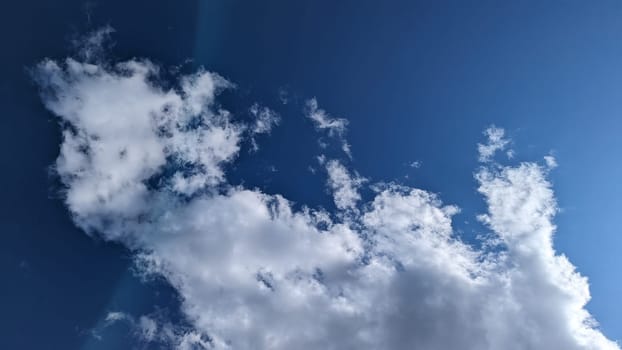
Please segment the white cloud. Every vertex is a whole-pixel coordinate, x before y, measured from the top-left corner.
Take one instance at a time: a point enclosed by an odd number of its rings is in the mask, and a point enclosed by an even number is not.
[[[574,270],[574,266],[553,248],[555,200],[544,168],[532,163],[482,168],[475,174],[489,211],[479,217],[492,231],[490,240],[502,244],[479,250],[461,241],[451,226],[458,207],[443,204],[437,196],[424,190],[394,185],[376,186],[375,198],[363,204],[358,189],[364,179],[337,161],[318,158],[326,167],[337,208],[352,209],[349,215],[335,215],[316,208],[294,209],[284,196],[228,185],[222,165],[233,160],[239,151],[243,130],[252,126],[233,124],[228,113],[215,107],[217,92],[231,85],[217,75],[203,71],[181,78],[177,89],[165,89],[153,83],[158,67],[146,60],[133,60],[113,65],[94,64],[68,59],[62,64],[46,59],[34,73],[43,90],[43,103],[60,118],[64,134],[56,169],[66,187],[66,202],[78,225],[109,240],[120,241],[133,250],[141,273],[163,275],[181,295],[182,310],[196,329],[184,332],[150,318],[133,320],[143,338],[152,340],[164,333],[179,350],[199,346],[217,349],[578,349],[620,349],[595,327],[595,322],[584,308],[589,298],[588,281]],[[342,135],[346,122],[328,117],[312,99],[307,109],[318,128]],[[488,144],[477,146],[485,162],[507,144],[501,129],[493,128],[487,130]]]
[[[203,188],[221,183],[225,179],[221,165],[232,160],[238,152],[242,128],[230,121],[228,113],[211,108],[215,94],[231,85],[218,75],[200,70],[192,75],[181,77],[177,89],[163,89],[152,82],[158,75],[159,68],[147,60],[132,60],[108,66],[91,64],[68,58],[62,63],[46,59],[36,67],[35,77],[42,89],[44,102],[47,108],[61,117],[64,123],[61,151],[56,163],[56,170],[67,187],[67,202],[72,212],[78,215],[77,220],[86,230],[91,226],[99,229],[102,224],[85,218],[90,214],[128,219],[149,210],[152,194],[146,186],[147,181],[162,171],[165,166],[180,165],[169,183],[171,189],[182,194],[190,195]]]
[[[255,116],[255,122],[253,126],[251,132],[254,134],[270,133],[273,127],[279,124],[281,118],[276,114],[277,113],[266,107],[261,106],[257,104],[252,105],[249,111],[254,118]]]
[[[324,129],[328,131],[331,136],[335,135],[342,136],[345,132],[347,127],[348,121],[342,118],[334,118],[329,115],[324,110],[319,108],[317,100],[313,98],[306,101],[306,113],[307,117],[311,119],[314,123],[315,127],[319,129]]]
[[[351,145],[346,141],[343,141],[342,144],[342,150],[348,157],[348,158],[352,159]]]
[[[512,323],[511,319],[520,319],[527,326],[515,328],[513,336],[516,342],[525,344],[527,348],[594,349],[614,349],[619,348],[591,326],[596,323],[584,308],[590,297],[587,279],[578,274],[565,256],[556,254],[552,244],[552,238],[555,228],[552,218],[558,210],[550,184],[545,178],[546,170],[533,163],[523,163],[516,167],[504,167],[499,170],[483,169],[476,176],[480,183],[479,192],[484,194],[490,212],[480,217],[502,241],[507,249],[504,255],[503,278],[514,286],[510,290],[512,298],[503,302],[508,306],[500,305],[500,310],[507,308],[513,312],[495,312],[496,321]],[[533,331],[544,333],[537,338],[533,337]],[[494,341],[500,344],[508,339],[501,338]],[[546,336],[547,332],[556,336]]]
[[[250,107],[249,112],[255,119],[250,128],[250,134],[251,146],[253,151],[258,151],[259,147],[256,141],[254,136],[257,134],[270,134],[273,128],[279,124],[280,118],[277,113],[266,107],[260,106],[257,102]]]
[[[481,162],[489,162],[496,152],[504,149],[509,142],[508,140],[504,138],[505,132],[503,128],[498,128],[493,125],[486,129],[484,132],[487,138],[487,144],[478,144],[479,160]],[[507,152],[508,158],[512,158],[514,153],[511,150]]]
[[[101,61],[106,53],[107,45],[111,43],[110,36],[116,31],[110,26],[105,26],[92,32],[85,36],[75,38],[72,42],[72,44],[77,51],[80,58],[86,61]]]
[[[153,319],[144,315],[139,318],[137,325],[137,332],[140,338],[144,340],[149,342],[155,340],[157,336],[158,326],[157,322]]]
[[[422,161],[414,161],[408,164],[409,167],[417,169],[421,167],[422,165]]]
[[[551,169],[556,168],[558,165],[556,160],[554,156],[550,155],[546,155],[548,156],[544,156],[545,163],[548,168]]]
[[[328,184],[333,191],[334,201],[338,209],[355,209],[361,197],[358,191],[359,188],[366,180],[357,174],[352,175],[338,160],[331,160],[326,163],[326,167],[328,174]]]
[[[317,100],[313,98],[306,101],[305,112],[306,117],[312,120],[316,129],[327,131],[329,136],[338,138],[341,143],[341,150],[350,158],[352,158],[351,147],[345,138],[345,134],[347,130],[348,120],[343,118],[336,118],[332,117],[325,111],[319,108]],[[321,148],[325,148],[329,145],[319,139],[319,144]]]
[[[200,332],[181,326],[173,325],[162,316],[157,314],[147,315],[141,315],[137,317],[125,312],[114,311],[107,314],[104,319],[104,323],[99,326],[92,331],[92,335],[100,341],[106,337],[106,330],[117,323],[121,322],[128,326],[132,335],[137,340],[144,344],[154,345],[159,347],[163,346],[180,350],[201,348],[206,349],[210,348],[209,342],[206,339]]]
[[[130,319],[130,316],[122,312],[108,312],[104,320],[108,323],[113,323],[124,320]]]

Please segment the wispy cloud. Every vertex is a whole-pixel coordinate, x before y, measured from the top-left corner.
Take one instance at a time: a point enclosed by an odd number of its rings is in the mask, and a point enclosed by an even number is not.
[[[543,157],[545,162],[546,166],[551,169],[556,168],[558,165],[556,160],[554,156],[550,155],[548,155]]]
[[[334,118],[330,116],[324,110],[319,108],[317,100],[314,97],[306,102],[306,113],[307,117],[311,119],[314,123],[315,127],[322,130],[327,130],[330,135],[332,136],[336,135],[341,136],[345,133],[348,123],[347,119],[339,118]]]
[[[357,174],[352,174],[337,160],[331,160],[326,163],[326,169],[328,173],[328,184],[333,192],[333,196],[335,204],[339,209],[357,209],[357,202],[361,200],[361,197],[358,190],[366,180]]]
[[[280,123],[280,118],[278,114],[274,111],[264,106],[260,106],[257,102],[249,108],[249,112],[254,119],[254,121],[250,127],[250,135],[252,150],[254,151],[258,151],[259,147],[255,139],[255,135],[260,134],[270,134],[273,128]]]
[[[203,335],[195,330],[173,324],[158,314],[134,316],[128,313],[119,311],[112,311],[105,316],[104,321],[100,326],[92,331],[92,335],[99,340],[103,340],[108,329],[121,323],[128,328],[132,336],[142,344],[147,344],[156,345],[159,347],[172,348],[181,350],[200,349],[206,349],[210,348],[209,340]]]
[[[489,162],[496,152],[502,150],[506,147],[509,142],[505,137],[505,133],[504,129],[496,127],[493,125],[486,129],[484,132],[487,138],[487,142],[484,144],[478,144],[479,160],[481,162]],[[507,154],[509,158],[513,158],[513,151],[509,150]]]
[[[319,130],[327,131],[329,136],[337,138],[341,143],[341,150],[350,158],[352,158],[351,147],[345,138],[345,134],[347,130],[348,120],[343,118],[336,118],[331,116],[323,109],[319,108],[317,99],[313,98],[306,101],[305,112],[306,117],[313,121],[315,127]],[[326,145],[321,147],[326,149]]]

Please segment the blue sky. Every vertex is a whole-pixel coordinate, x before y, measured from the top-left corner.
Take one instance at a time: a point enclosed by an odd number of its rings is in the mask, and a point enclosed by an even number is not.
[[[0,59],[4,79],[0,84],[3,107],[1,149],[6,170],[1,175],[6,187],[2,203],[3,239],[0,267],[10,282],[3,292],[2,348],[36,348],[51,344],[68,350],[147,347],[134,333],[142,315],[172,323],[178,329],[191,330],[197,326],[188,320],[179,296],[187,292],[164,281],[171,276],[140,277],[134,262],[136,258],[126,241],[108,242],[109,234],[87,236],[75,224],[65,202],[61,180],[49,170],[59,155],[62,139],[57,117],[43,104],[30,70],[47,57],[57,60],[77,54],[71,43],[106,25],[114,28],[106,59],[113,63],[144,56],[162,67],[180,66],[182,74],[192,74],[200,67],[217,73],[237,86],[218,95],[218,102],[241,122],[252,123],[249,107],[256,103],[273,110],[280,120],[269,133],[254,136],[260,150],[251,153],[246,139],[235,159],[223,165],[228,184],[288,197],[294,209],[322,207],[337,217],[340,209],[332,202],[338,188],[327,184],[326,164],[317,161],[319,155],[338,160],[349,172],[368,179],[360,188],[362,201],[369,203],[377,196],[367,186],[381,182],[392,182],[436,193],[444,204],[461,207],[451,220],[455,231],[465,242],[477,245],[476,235],[492,231],[475,218],[489,210],[474,176],[483,165],[478,161],[477,144],[487,142],[483,131],[492,125],[503,128],[514,156],[510,161],[501,153],[495,159],[504,167],[516,167],[522,162],[538,162],[544,167],[543,156],[552,155],[560,166],[547,172],[561,210],[555,218],[554,248],[567,256],[581,274],[588,277],[592,300],[586,305],[608,339],[622,340],[622,304],[617,301],[622,289],[618,270],[622,264],[619,229],[615,217],[622,207],[622,168],[618,163],[621,148],[622,105],[618,96],[622,79],[622,5],[614,1],[484,2],[469,4],[462,2],[296,2],[189,1],[171,5],[163,1],[99,2],[66,1],[62,5],[37,2],[11,6],[2,23],[2,38],[11,53]],[[341,136],[329,135],[310,120],[305,106],[312,97],[330,117],[348,119],[347,131]],[[162,84],[175,84],[176,73],[166,72]],[[343,141],[350,143],[352,160],[339,149]],[[106,322],[112,311],[126,316],[118,322]],[[37,336],[24,336],[24,329]],[[323,149],[317,140],[330,145]]]

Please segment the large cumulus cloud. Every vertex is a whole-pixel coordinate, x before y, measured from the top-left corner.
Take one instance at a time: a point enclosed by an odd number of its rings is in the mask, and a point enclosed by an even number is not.
[[[82,55],[82,59],[44,60],[32,72],[41,89],[44,105],[58,117],[64,135],[55,169],[65,186],[65,201],[77,225],[92,234],[123,243],[132,249],[142,273],[162,275],[180,292],[183,311],[196,330],[166,337],[166,341],[179,348],[252,349],[619,349],[601,333],[585,307],[590,298],[587,280],[552,245],[557,207],[547,175],[549,167],[534,162],[505,166],[493,162],[494,153],[508,145],[501,128],[488,129],[488,143],[480,146],[481,169],[476,170],[476,180],[489,210],[479,218],[493,233],[479,250],[461,241],[452,227],[452,217],[460,208],[443,204],[438,196],[424,190],[392,184],[375,185],[373,198],[365,203],[358,191],[366,180],[338,160],[325,160],[328,188],[333,191],[337,212],[305,207],[296,211],[285,196],[228,184],[224,165],[234,162],[244,139],[251,139],[258,126],[235,121],[216,102],[220,91],[234,86],[219,75],[202,70],[178,78],[171,84],[163,84],[159,66],[141,58],[112,63],[91,55]],[[329,119],[316,100],[309,100],[306,111],[319,128],[343,136],[346,120]],[[152,342],[159,326],[155,321],[136,322]]]

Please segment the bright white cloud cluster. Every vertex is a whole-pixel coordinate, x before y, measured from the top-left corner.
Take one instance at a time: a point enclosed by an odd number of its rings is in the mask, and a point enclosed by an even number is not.
[[[528,349],[608,350],[620,348],[597,329],[595,322],[584,308],[589,299],[588,283],[564,256],[556,253],[552,244],[556,204],[544,167],[530,163],[482,168],[476,175],[480,192],[488,203],[488,212],[479,218],[492,230],[496,248],[478,250],[461,241],[452,228],[452,217],[459,208],[443,204],[437,196],[424,190],[394,185],[377,186],[373,200],[362,204],[358,190],[365,180],[336,160],[325,162],[338,213],[308,208],[296,211],[284,196],[228,185],[222,165],[233,160],[239,149],[243,131],[253,126],[233,124],[228,113],[214,107],[218,91],[230,85],[218,75],[202,71],[181,78],[175,88],[166,89],[155,83],[159,68],[146,60],[133,60],[112,65],[90,63],[68,59],[61,63],[45,60],[34,73],[42,88],[44,104],[60,118],[64,136],[56,168],[66,187],[66,201],[78,225],[107,239],[122,242],[132,248],[143,273],[163,275],[180,293],[183,311],[196,330],[172,334],[170,343],[182,350],[194,346],[217,349]],[[312,99],[307,110],[318,128],[342,135],[346,122],[341,119],[330,119]],[[506,144],[502,129],[488,130],[489,143],[478,148],[485,160]],[[146,341],[156,341],[164,328],[156,321],[131,319]],[[114,320],[127,319],[119,313]]]
[[[229,86],[227,81],[216,74],[200,71],[192,75],[180,77],[178,86],[173,89],[164,89],[151,82],[158,78],[159,68],[147,60],[132,60],[109,66],[92,64],[68,58],[62,64],[48,59],[37,66],[35,76],[42,89],[46,107],[63,118],[63,141],[60,154],[55,167],[67,187],[67,203],[79,223],[85,228],[104,229],[109,217],[112,224],[125,219],[130,220],[151,210],[153,193],[149,190],[148,182],[167,168],[173,173],[166,179],[168,188],[180,194],[190,195],[209,186],[215,186],[224,180],[221,164],[231,160],[239,150],[241,127],[231,122],[227,113],[210,108],[218,91]],[[102,219],[94,223],[94,217]]]

